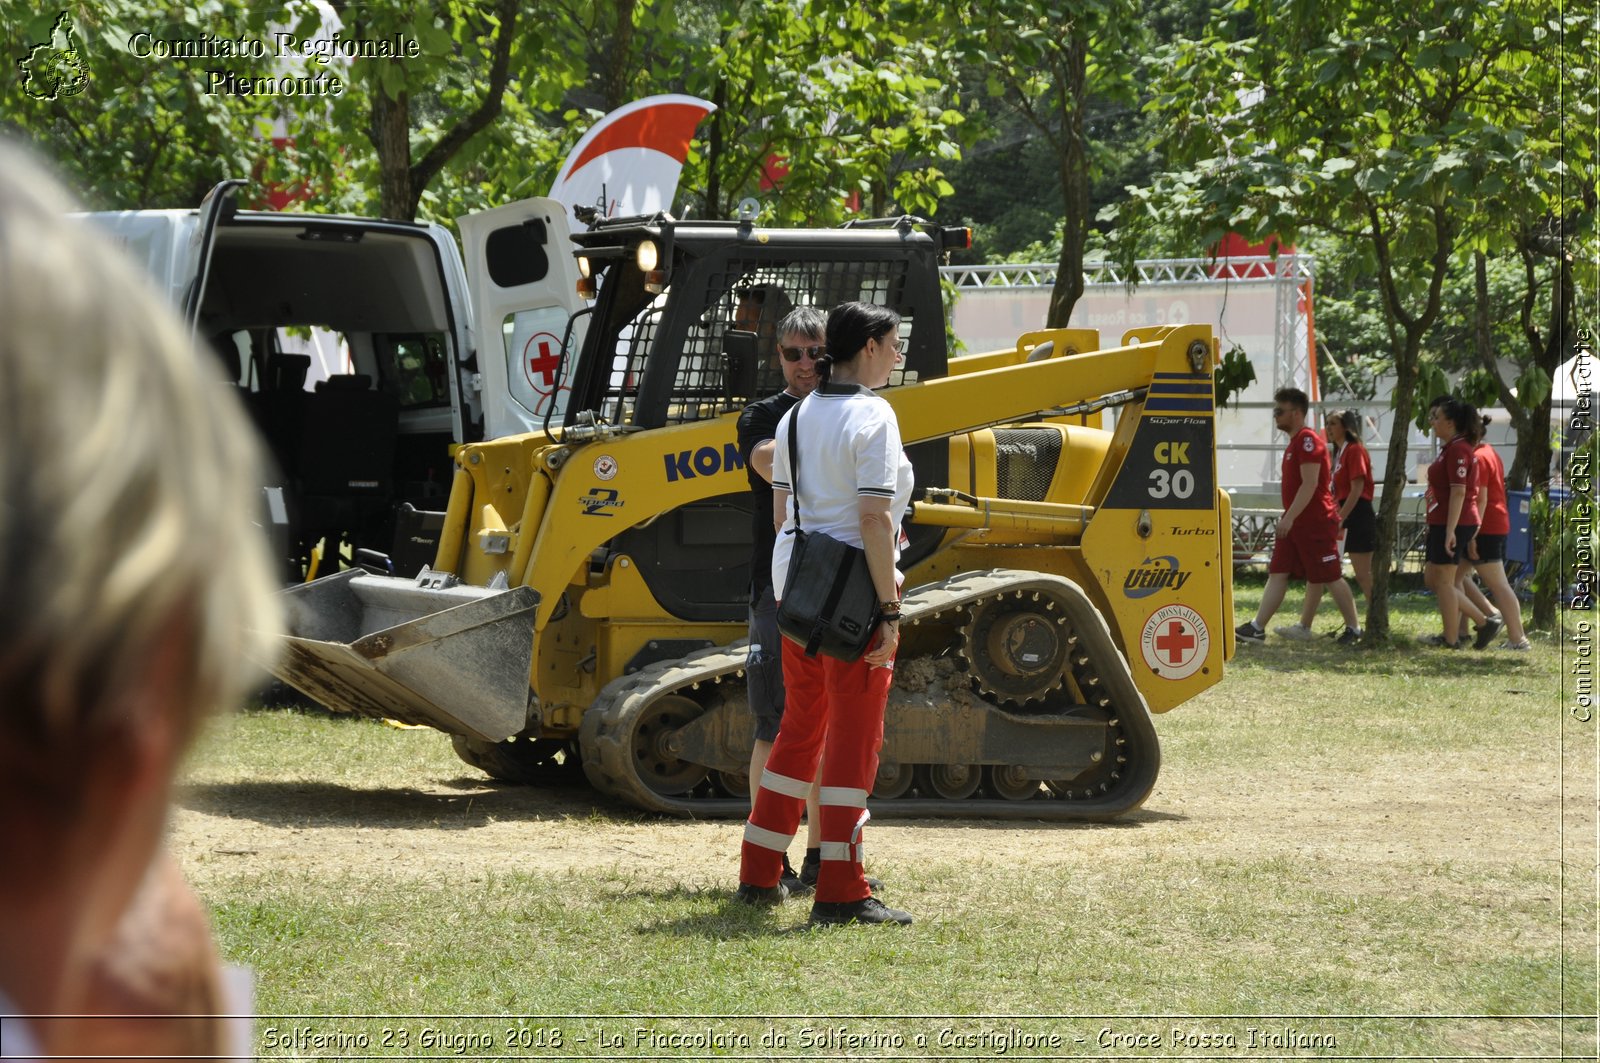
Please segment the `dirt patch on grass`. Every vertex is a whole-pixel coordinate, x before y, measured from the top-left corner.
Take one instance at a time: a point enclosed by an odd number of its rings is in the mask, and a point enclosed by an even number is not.
[[[1051,824],[1034,821],[879,820],[868,830],[869,864],[982,861],[1003,866],[1078,866],[1176,861],[1314,861],[1331,880],[1386,875],[1385,865],[1491,864],[1552,871],[1561,853],[1560,782],[1550,765],[1468,757],[1425,762],[1399,755],[1368,765],[1356,777],[1320,768],[1199,774],[1171,756],[1146,806],[1110,824]],[[604,804],[581,781],[560,789],[493,784],[464,767],[410,779],[405,787],[371,789],[314,781],[245,781],[191,785],[183,794],[174,821],[174,847],[195,881],[243,873],[372,874],[458,878],[500,873],[607,869],[644,870],[666,882],[734,881],[742,823],[651,818]],[[1593,820],[1573,822],[1569,792],[1568,849],[1588,838],[1592,865]],[[405,740],[442,741],[440,736],[418,731]]]
[[[1389,674],[1343,676],[1344,711],[1323,703],[1338,670],[1286,653],[1247,660],[1230,680],[1156,723],[1163,745],[1161,774],[1144,807],[1108,824],[1056,824],[1034,820],[877,820],[867,832],[868,866],[924,863],[1068,869],[1077,876],[1104,868],[1178,867],[1213,862],[1298,864],[1333,889],[1404,891],[1419,876],[1460,867],[1547,883],[1562,864],[1593,882],[1596,788],[1591,738],[1566,744],[1546,697],[1555,692],[1546,666],[1511,666],[1496,684],[1426,673],[1433,659],[1394,654]],[[500,873],[617,870],[674,885],[735,882],[742,822],[665,819],[632,811],[598,796],[576,770],[567,784],[529,787],[498,784],[456,760],[445,737],[435,732],[274,714],[244,721],[228,748],[180,795],[172,844],[195,882],[244,874],[372,874],[460,879]],[[896,688],[951,699],[948,666],[912,661]],[[1512,681],[1537,696],[1507,700],[1503,685]],[[1297,671],[1289,681],[1274,673],[1275,664]]]

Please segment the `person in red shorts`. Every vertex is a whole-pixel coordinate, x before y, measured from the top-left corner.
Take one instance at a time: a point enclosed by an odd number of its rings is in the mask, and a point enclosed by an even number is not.
[[[1370,604],[1373,584],[1372,563],[1376,542],[1376,517],[1373,505],[1374,481],[1370,457],[1360,438],[1361,419],[1357,410],[1348,409],[1331,415],[1325,428],[1328,441],[1333,448],[1333,474],[1332,489],[1344,533],[1343,552],[1349,559],[1363,596]],[[1322,596],[1319,588],[1309,588],[1298,624],[1278,626],[1277,633],[1291,639],[1304,640],[1312,638],[1311,628]]]
[[[1311,589],[1326,587],[1341,611],[1347,628],[1338,641],[1346,646],[1358,642],[1362,635],[1351,590],[1343,578],[1338,549],[1339,514],[1330,490],[1331,465],[1325,443],[1306,423],[1309,401],[1304,391],[1289,387],[1275,392],[1274,425],[1291,436],[1282,461],[1281,495],[1285,510],[1277,525],[1275,543],[1268,570],[1270,574],[1256,618],[1235,629],[1239,640],[1264,643],[1267,623],[1282,603],[1290,578],[1305,579]]]
[[[1486,649],[1503,625],[1507,633],[1506,649],[1525,651],[1531,648],[1523,626],[1519,601],[1509,582],[1504,566],[1510,523],[1503,464],[1493,446],[1480,438],[1475,441],[1475,451],[1479,464],[1478,504],[1482,520],[1479,529],[1469,548],[1471,565],[1463,564],[1458,567],[1456,581],[1465,601],[1461,606],[1463,612],[1477,619],[1474,649]],[[1471,578],[1471,568],[1475,570],[1492,597],[1493,603],[1477,587]],[[1485,433],[1491,419],[1486,416],[1481,418]]]
[[[1453,396],[1433,405],[1429,418],[1434,432],[1445,445],[1428,470],[1426,567],[1424,581],[1437,598],[1444,632],[1422,639],[1423,644],[1457,649],[1461,614],[1460,599],[1454,583],[1458,566],[1470,562],[1469,546],[1478,531],[1480,516],[1478,505],[1478,462],[1472,440],[1482,434],[1482,424],[1475,407]]]

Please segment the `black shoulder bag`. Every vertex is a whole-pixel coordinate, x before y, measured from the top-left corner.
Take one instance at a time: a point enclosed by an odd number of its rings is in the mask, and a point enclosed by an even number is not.
[[[783,597],[779,604],[777,622],[781,634],[804,646],[808,657],[820,653],[846,661],[855,661],[865,652],[880,620],[877,597],[864,550],[822,533],[801,531],[797,434],[800,406],[793,408],[788,444],[791,488],[795,506],[795,537]]]

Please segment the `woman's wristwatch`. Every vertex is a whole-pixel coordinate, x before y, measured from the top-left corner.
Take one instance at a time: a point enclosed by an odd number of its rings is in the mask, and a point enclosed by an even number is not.
[[[901,618],[901,601],[885,601],[878,604],[880,621],[898,622]]]

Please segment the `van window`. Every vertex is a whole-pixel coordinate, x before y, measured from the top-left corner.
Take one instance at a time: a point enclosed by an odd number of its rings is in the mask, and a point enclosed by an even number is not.
[[[414,409],[450,405],[448,366],[442,333],[386,336],[390,345],[395,383],[401,409]]]

